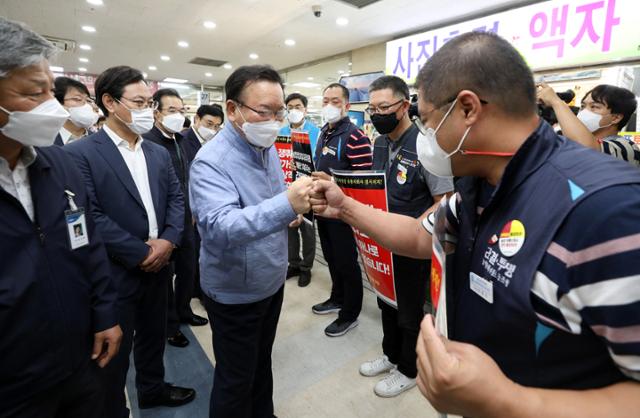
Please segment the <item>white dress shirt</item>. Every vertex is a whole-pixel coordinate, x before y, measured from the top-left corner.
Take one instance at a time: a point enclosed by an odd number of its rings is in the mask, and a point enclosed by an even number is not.
[[[87,131],[85,129],[85,133],[83,136],[77,137],[75,136],[69,131],[66,128],[62,127],[59,132],[60,135],[63,143],[65,145],[78,139],[80,139],[87,135]]]
[[[103,125],[104,130],[114,143],[122,156],[130,172],[143,203],[144,207],[146,211],[149,224],[149,239],[158,239],[158,225],[150,187],[147,166],[145,156],[141,146],[143,139],[139,136],[133,150],[129,148],[129,143],[124,139],[120,137],[106,125]]]
[[[23,147],[21,154],[15,167],[13,170],[10,169],[8,161],[0,156],[0,186],[8,193],[17,199],[21,204],[27,213],[30,219],[34,222],[34,209],[28,172],[28,168],[35,160],[37,155],[34,147]]]

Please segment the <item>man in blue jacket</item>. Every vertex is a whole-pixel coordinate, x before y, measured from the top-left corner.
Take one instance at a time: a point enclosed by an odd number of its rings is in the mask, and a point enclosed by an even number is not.
[[[142,139],[141,135],[150,130],[153,125],[154,102],[141,73],[131,67],[121,66],[108,69],[99,76],[95,85],[98,105],[108,117],[102,131],[63,148],[73,156],[83,176],[92,206],[92,214],[98,229],[104,238],[111,261],[112,275],[118,290],[118,313],[124,336],[121,351],[106,371],[108,393],[106,406],[109,417],[119,418],[128,416],[124,393],[130,351],[133,346],[139,407],[144,409],[160,405],[178,406],[191,401],[196,394],[192,389],[182,388],[165,383],[163,359],[166,337],[167,289],[172,272],[169,262],[173,249],[180,243],[184,222],[184,207],[183,196],[168,152],[160,146]]]
[[[216,138],[199,152],[191,167],[190,186],[192,208],[202,240],[201,259],[201,282],[211,326],[216,365],[211,400],[210,416],[217,418],[273,417],[271,353],[282,303],[287,261],[287,226],[302,219],[296,215],[309,211],[309,194],[312,182],[311,178],[301,178],[286,188],[279,158],[273,144],[286,114],[281,78],[273,68],[268,66],[245,66],[237,69],[226,81],[227,113],[229,122]]]
[[[38,418],[69,417],[101,417],[104,394],[99,367],[105,367],[118,350],[122,334],[117,324],[115,289],[110,279],[110,268],[103,242],[89,213],[91,205],[79,172],[61,148],[52,146],[57,133],[69,115],[52,96],[53,80],[48,60],[56,49],[48,41],[20,24],[0,18],[0,122],[0,286],[0,413],[3,417]]]

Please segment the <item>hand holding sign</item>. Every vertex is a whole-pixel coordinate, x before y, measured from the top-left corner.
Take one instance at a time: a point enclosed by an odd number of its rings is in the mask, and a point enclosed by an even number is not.
[[[465,416],[482,417],[512,416],[506,403],[508,398],[515,399],[520,392],[519,386],[506,377],[492,358],[474,345],[455,342],[445,339],[436,332],[431,314],[423,319],[417,346],[418,386],[421,392],[438,411]]]
[[[312,192],[310,202],[314,213],[319,216],[337,219],[340,217],[342,207],[346,198],[340,187],[333,182],[325,180],[315,180]]]
[[[296,214],[302,214],[308,212],[311,207],[309,198],[313,185],[313,180],[308,177],[302,177],[293,182],[287,190],[287,197],[292,207]]]

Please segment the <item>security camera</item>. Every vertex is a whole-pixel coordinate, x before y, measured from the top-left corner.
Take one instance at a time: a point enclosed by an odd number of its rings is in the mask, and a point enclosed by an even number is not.
[[[320,18],[322,14],[322,6],[320,5],[313,5],[312,8],[313,13],[315,17]]]

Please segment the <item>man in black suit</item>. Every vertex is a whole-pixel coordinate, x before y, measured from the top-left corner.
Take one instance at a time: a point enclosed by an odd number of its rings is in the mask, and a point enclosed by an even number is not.
[[[87,138],[64,147],[74,158],[83,175],[92,208],[92,214],[98,230],[103,236],[111,261],[112,277],[118,289],[118,314],[123,333],[122,349],[106,369],[107,400],[104,407],[109,418],[121,418],[129,416],[125,400],[124,389],[129,363],[129,355],[133,346],[139,407],[143,409],[158,406],[177,406],[190,402],[195,396],[195,390],[165,384],[163,358],[166,338],[167,286],[172,274],[170,259],[173,250],[181,241],[184,219],[184,204],[179,182],[173,169],[171,158],[165,149],[140,137],[152,128],[154,104],[148,87],[139,71],[129,67],[121,66],[108,69],[99,76],[95,84],[97,103],[108,118],[102,130]]]
[[[189,344],[189,340],[179,330],[180,322],[196,326],[203,326],[208,324],[208,320],[193,313],[190,305],[190,301],[193,295],[195,271],[197,260],[195,249],[194,227],[188,199],[188,173],[189,163],[185,140],[179,132],[183,125],[185,118],[185,110],[183,102],[176,89],[159,89],[153,96],[154,103],[157,107],[154,113],[155,125],[148,133],[144,134],[144,138],[165,148],[169,153],[184,196],[184,230],[181,242],[173,257],[173,261],[175,269],[175,292],[172,280],[169,281],[169,304],[167,334],[169,344],[179,347],[184,347]]]

